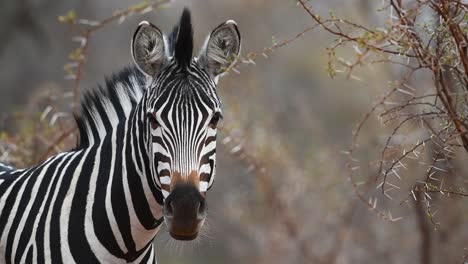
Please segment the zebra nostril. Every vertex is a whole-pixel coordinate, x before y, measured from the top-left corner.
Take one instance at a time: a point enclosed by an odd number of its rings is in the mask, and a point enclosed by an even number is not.
[[[205,217],[206,213],[206,203],[204,199],[202,200],[201,200],[199,205],[198,212],[198,216],[201,218]]]
[[[173,205],[172,201],[168,200],[167,199],[164,207],[164,214],[167,216],[173,216]]]

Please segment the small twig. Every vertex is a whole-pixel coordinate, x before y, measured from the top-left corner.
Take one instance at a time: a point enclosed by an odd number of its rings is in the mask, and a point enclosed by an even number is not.
[[[56,147],[57,146],[61,143],[69,136],[75,132],[76,132],[77,128],[74,126],[68,129],[61,134],[51,143],[49,145],[45,152],[39,157],[37,161],[38,163],[43,161],[47,159],[47,157],[51,155]]]
[[[158,1],[147,3],[141,4],[137,6],[132,6],[125,10],[116,13],[109,17],[95,23],[95,25],[87,26],[83,26],[79,25],[76,21],[71,21],[72,28],[79,33],[79,36],[81,40],[81,47],[80,58],[77,58],[78,64],[76,68],[75,79],[73,90],[74,95],[73,98],[73,112],[76,113],[78,112],[79,100],[81,94],[80,87],[83,71],[84,66],[88,51],[89,43],[94,33],[95,33],[107,25],[108,25],[132,14],[156,8],[168,3],[172,0],[158,0]]]

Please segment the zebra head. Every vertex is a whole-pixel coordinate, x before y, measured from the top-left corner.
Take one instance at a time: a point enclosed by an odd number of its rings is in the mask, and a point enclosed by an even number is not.
[[[132,41],[132,54],[137,67],[147,75],[150,83],[145,99],[144,107],[147,115],[144,123],[149,132],[148,146],[153,176],[164,197],[163,215],[171,236],[179,240],[191,240],[196,238],[206,216],[206,192],[212,186],[215,176],[217,123],[222,116],[221,104],[216,91],[218,78],[233,64],[240,51],[240,36],[235,22],[231,20],[221,24],[211,32],[197,57],[192,57],[193,43],[193,34],[189,10],[184,9],[180,21],[168,38],[155,26],[145,21],[139,24]]]

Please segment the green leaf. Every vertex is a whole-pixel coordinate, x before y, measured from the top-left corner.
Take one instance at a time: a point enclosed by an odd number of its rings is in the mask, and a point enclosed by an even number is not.
[[[58,21],[62,23],[74,24],[75,23],[77,18],[76,13],[74,10],[69,10],[67,14],[66,15],[58,16]]]

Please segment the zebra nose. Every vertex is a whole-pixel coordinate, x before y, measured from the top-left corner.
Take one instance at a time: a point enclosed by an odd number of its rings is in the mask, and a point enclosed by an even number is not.
[[[207,209],[205,198],[200,193],[198,189],[192,185],[185,185],[177,185],[173,190],[169,196],[165,199],[163,212],[164,214],[165,221],[169,229],[171,236],[179,240],[191,240],[197,237],[199,230],[203,223],[206,216],[206,207]]]
[[[175,206],[174,203],[170,200],[168,200],[165,204],[164,209],[164,213],[166,217],[173,217],[174,207]],[[205,199],[202,199],[199,204],[198,207],[198,214],[197,218],[199,219],[203,219],[206,215],[206,203]]]
[[[195,188],[191,187],[177,187],[167,198],[164,203],[164,215],[167,217],[173,217],[179,210],[184,216],[188,217],[191,211],[198,218],[204,218],[206,215],[206,200]]]

